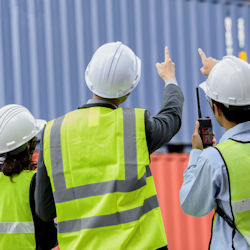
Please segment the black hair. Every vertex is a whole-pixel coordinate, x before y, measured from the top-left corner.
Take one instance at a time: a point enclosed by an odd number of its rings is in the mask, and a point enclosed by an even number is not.
[[[250,121],[250,106],[231,106],[227,107],[223,104],[211,99],[212,103],[212,105],[215,104],[217,104],[221,110],[227,120],[231,122],[237,123],[241,123],[245,122]]]
[[[13,175],[18,174],[20,174],[22,170],[35,170],[36,168],[36,163],[32,161],[32,155],[35,148],[36,142],[36,137],[34,137],[28,142],[26,146],[23,151],[13,155],[13,151],[4,155],[5,158],[0,168],[4,175],[8,176],[12,179]]]

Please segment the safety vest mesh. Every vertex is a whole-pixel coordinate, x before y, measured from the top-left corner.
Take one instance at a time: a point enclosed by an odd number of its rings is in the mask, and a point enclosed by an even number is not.
[[[9,177],[0,172],[0,249],[6,250],[13,249],[27,250],[36,248],[34,226],[33,219],[30,207],[29,198],[29,192],[31,180],[34,174],[34,171],[23,170],[19,175],[14,175],[11,182]]]
[[[58,225],[58,238],[60,249],[96,249],[141,249],[157,249],[167,244],[162,218],[157,198],[153,179],[149,167],[149,155],[146,141],[144,116],[145,110],[137,109],[113,109],[102,107],[93,107],[84,109],[78,109],[46,124],[44,136],[44,160],[51,183],[56,206]]]
[[[231,204],[234,221],[233,221],[237,229],[244,237],[250,246],[250,187],[249,189],[250,181],[250,143],[244,143],[238,142],[230,139],[221,143],[216,146],[220,152],[225,162],[228,172],[230,184],[230,190]]]

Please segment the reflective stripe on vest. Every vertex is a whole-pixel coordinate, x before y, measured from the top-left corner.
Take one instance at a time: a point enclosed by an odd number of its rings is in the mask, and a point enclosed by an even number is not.
[[[232,201],[232,207],[233,213],[238,213],[248,211],[250,211],[250,198],[246,199],[238,201]]]
[[[153,209],[158,207],[158,201],[156,196],[153,196],[147,199],[146,199],[143,206],[134,208],[134,209],[124,211],[106,215],[87,218],[79,219],[68,221],[60,222],[58,223],[59,229],[59,233],[63,233],[74,232],[79,231],[83,229],[88,229],[93,228],[104,227],[122,224],[128,223],[140,219],[140,217]]]
[[[149,158],[145,131],[144,110],[126,109],[111,110],[106,108],[93,107],[85,109],[74,111],[46,124],[44,136],[44,160],[51,183],[58,216],[58,237],[60,249],[75,249],[82,246],[80,242],[84,245],[85,249],[99,249],[100,247],[108,249],[119,249],[123,244],[127,244],[125,249],[134,249],[159,248],[167,244],[163,223],[152,176],[149,166]],[[98,181],[92,177],[91,182],[83,173],[89,173],[88,169],[93,172],[90,164],[75,158],[82,154],[81,147],[85,148],[85,143],[80,144],[80,138],[84,138],[93,133],[97,136],[97,142],[86,138],[86,142],[101,143],[100,138],[109,131],[111,138],[116,138],[114,156],[116,161],[104,155],[112,155],[109,145],[103,155],[104,162],[96,160],[93,164],[99,164],[97,171],[105,170],[104,175],[110,170],[115,171],[113,176],[106,175],[102,179],[102,172],[97,174]],[[97,126],[97,132],[93,128],[98,124],[103,124],[103,119],[109,117],[116,126],[104,126],[103,133],[101,125]],[[78,161],[71,166],[69,159]],[[87,161],[89,156],[84,154]],[[79,146],[72,147],[72,143]],[[72,180],[80,184],[73,184]],[[74,238],[81,236],[81,240]],[[81,177],[83,181],[78,182]],[[94,150],[94,146],[89,149]]]
[[[34,223],[32,222],[0,222],[0,234],[30,234],[35,233],[34,227]]]
[[[250,247],[250,191],[247,187],[249,186],[250,180],[250,143],[243,143],[232,140],[229,139],[217,145],[216,147],[220,152],[223,158],[228,171],[230,186],[230,194],[231,204],[233,216],[233,221],[238,231],[244,236]]]
[[[56,190],[52,193],[54,193],[54,198],[56,203],[58,203],[70,201],[75,199],[79,199],[88,197],[101,195],[110,193],[115,192],[130,192],[138,189],[146,185],[146,177],[148,177],[152,175],[149,167],[147,164],[146,169],[146,173],[140,179],[136,181],[132,180],[116,180],[105,182],[90,184],[79,186],[61,190]]]

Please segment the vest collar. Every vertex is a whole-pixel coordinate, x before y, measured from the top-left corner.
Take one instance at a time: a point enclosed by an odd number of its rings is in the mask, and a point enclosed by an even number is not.
[[[117,106],[114,104],[108,101],[104,100],[95,99],[91,99],[89,100],[88,100],[87,104],[81,106],[77,109],[86,108],[88,108],[97,106],[101,107],[105,107],[113,109],[117,109]]]

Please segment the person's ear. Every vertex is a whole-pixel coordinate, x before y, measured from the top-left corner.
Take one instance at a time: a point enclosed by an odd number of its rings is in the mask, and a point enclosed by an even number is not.
[[[220,116],[222,115],[222,111],[219,105],[215,103],[212,103],[212,109],[215,115],[216,113],[219,117]]]

